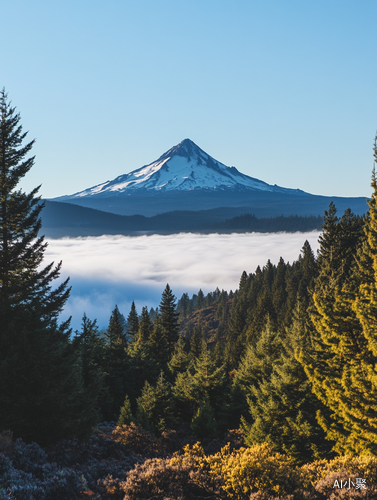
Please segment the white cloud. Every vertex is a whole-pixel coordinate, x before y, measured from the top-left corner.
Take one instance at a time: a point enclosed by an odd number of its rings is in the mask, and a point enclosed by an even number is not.
[[[158,305],[160,296],[167,282],[178,297],[184,292],[195,293],[201,288],[206,294],[217,287],[228,290],[237,288],[242,271],[254,272],[258,265],[263,266],[269,258],[276,265],[281,255],[287,263],[297,259],[304,242],[308,240],[314,252],[317,251],[319,231],[306,233],[272,233],[216,234],[205,235],[186,233],[171,235],[157,235],[133,237],[121,236],[104,236],[96,237],[52,239],[45,253],[45,263],[63,260],[62,277],[70,276],[73,288],[71,297],[66,307],[64,315],[73,315],[73,326],[78,329],[84,309],[90,318],[97,317],[100,325],[104,327],[116,302],[126,316],[133,299],[140,310],[143,305],[154,306]]]

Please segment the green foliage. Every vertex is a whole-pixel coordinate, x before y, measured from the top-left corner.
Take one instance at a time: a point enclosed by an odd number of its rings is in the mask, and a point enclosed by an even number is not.
[[[141,317],[139,323],[139,330],[138,335],[139,341],[144,342],[148,341],[152,331],[152,325],[148,311],[148,308],[144,306],[142,309],[142,312]]]
[[[108,329],[104,333],[107,341],[103,353],[103,361],[106,372],[105,383],[108,389],[109,401],[107,406],[102,409],[104,420],[116,420],[125,396],[129,389],[130,361],[127,349],[127,339],[125,331],[125,319],[116,305],[110,317]]]
[[[138,424],[146,429],[156,433],[161,432],[168,428],[172,425],[174,418],[174,404],[172,395],[170,385],[164,378],[163,372],[162,371],[155,386],[151,385],[146,381],[140,397],[137,400],[137,414],[136,416]]]
[[[15,188],[34,164],[34,157],[24,159],[31,151],[34,141],[21,146],[27,134],[22,132],[20,117],[11,106],[4,89],[0,93],[0,326],[0,431],[10,429],[16,437],[21,437],[26,441],[51,442],[66,437],[87,435],[97,418],[97,411],[91,399],[92,393],[86,393],[82,376],[79,354],[70,341],[69,322],[58,326],[58,317],[70,293],[67,279],[52,291],[52,282],[59,277],[61,265],[41,267],[46,246],[43,236],[38,235],[41,228],[40,213],[43,207],[37,194],[39,187],[26,194]]]
[[[178,415],[184,421],[191,422],[199,407],[209,404],[214,409],[216,418],[223,416],[227,406],[226,402],[228,390],[224,366],[217,367],[212,355],[203,341],[201,355],[194,360],[186,372],[177,374],[173,391],[176,398],[176,404]]]
[[[311,392],[311,386],[302,366],[295,357],[296,351],[300,348],[301,334],[306,314],[302,309],[302,304],[298,303],[293,324],[282,340],[270,335],[267,328],[254,350],[250,348],[234,380],[235,384],[239,384],[248,395],[249,411],[252,417],[252,423],[248,424],[243,420],[243,428],[245,435],[245,442],[250,446],[255,443],[269,443],[276,451],[285,453],[296,463],[301,464],[314,459],[329,455],[332,444],[326,441],[324,432],[317,422],[315,417],[317,409],[324,407]],[[265,348],[265,357],[262,356]]]
[[[106,348],[106,342],[103,336],[99,332],[96,322],[96,320],[92,321],[83,313],[81,332],[77,331],[72,343],[74,348],[80,353],[84,385],[87,393],[91,395],[92,404],[97,408],[99,419],[102,415],[102,409],[111,405],[112,401],[109,389],[106,384],[106,373],[104,364],[104,356]]]
[[[117,424],[118,426],[129,425],[133,422],[134,422],[134,418],[132,414],[131,404],[128,396],[127,394],[123,404],[123,405],[120,410],[120,413]]]
[[[178,315],[176,304],[176,299],[171,290],[169,284],[167,284],[161,298],[159,309],[160,315],[160,322],[165,332],[167,340],[168,345],[169,353],[172,354],[174,350],[174,346],[177,341],[179,337],[179,332]]]
[[[245,214],[229,219],[217,224],[217,227],[222,229],[246,231],[266,232],[287,231],[285,232],[309,231],[321,228],[323,218],[319,216],[297,216],[299,215],[283,216],[283,215],[271,218],[258,218],[253,214]]]
[[[202,439],[205,438],[209,438],[209,439],[217,437],[218,432],[214,412],[212,408],[209,403],[205,403],[199,407],[193,418],[191,422],[190,427],[194,435]]]
[[[139,321],[137,312],[136,307],[134,301],[132,303],[130,312],[127,318],[127,333],[129,336],[131,341],[137,336],[139,329]]]
[[[307,327],[306,335],[308,339],[305,349],[301,349],[300,360],[304,367],[314,392],[328,410],[317,408],[317,418],[324,430],[328,439],[335,441],[334,450],[338,452],[358,453],[375,452],[377,448],[377,428],[375,424],[377,404],[374,397],[373,372],[376,358],[368,341],[357,313],[357,304],[361,304],[360,298],[363,292],[363,281],[370,282],[370,246],[363,236],[362,228],[368,236],[371,219],[365,221],[353,215],[348,209],[340,219],[336,215],[336,208],[332,203],[325,215],[324,231],[320,239],[320,251],[318,259],[319,273],[314,285],[313,298],[313,305],[310,309],[310,323]]]
[[[185,343],[182,336],[180,336],[175,346],[173,354],[168,364],[168,367],[174,378],[179,373],[184,373],[188,368],[190,364],[190,359],[188,355],[185,350]]]

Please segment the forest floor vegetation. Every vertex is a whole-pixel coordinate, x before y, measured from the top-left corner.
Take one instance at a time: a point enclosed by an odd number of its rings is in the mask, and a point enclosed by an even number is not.
[[[248,500],[314,500],[359,499],[371,500],[377,498],[377,458],[370,456],[340,456],[332,460],[320,460],[296,467],[288,456],[276,452],[267,444],[255,445],[245,449],[242,436],[239,430],[228,431],[223,439],[197,441],[195,436],[187,434],[188,429],[182,428],[177,431],[165,431],[158,437],[134,424],[116,427],[114,423],[102,423],[95,428],[88,440],[65,439],[52,446],[43,448],[35,443],[26,444],[20,439],[13,441],[11,432],[1,432],[0,437],[0,500],[78,500],[88,498],[95,500],[223,500],[227,499]],[[365,488],[355,488],[364,479]]]

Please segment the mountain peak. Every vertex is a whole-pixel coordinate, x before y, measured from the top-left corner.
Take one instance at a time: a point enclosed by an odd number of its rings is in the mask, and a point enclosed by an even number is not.
[[[203,190],[210,191],[256,191],[293,193],[294,190],[282,188],[278,186],[272,186],[262,181],[241,173],[234,167],[228,167],[212,157],[200,148],[191,140],[186,138],[163,154],[155,161],[129,173],[121,175],[114,179],[67,197],[60,198],[60,200],[87,197],[87,196],[104,197],[145,191],[154,192]]]
[[[199,157],[203,156],[207,157],[208,155],[191,140],[188,137],[178,144],[167,151],[162,155],[161,155],[157,161],[163,160],[169,157],[176,156],[180,156],[189,160],[193,157]]]

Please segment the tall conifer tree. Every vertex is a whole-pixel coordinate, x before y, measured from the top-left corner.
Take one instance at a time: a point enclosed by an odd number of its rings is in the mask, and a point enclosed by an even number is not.
[[[43,255],[47,245],[43,236],[38,235],[41,228],[40,213],[43,207],[37,194],[39,187],[27,194],[15,188],[34,164],[34,156],[26,159],[35,141],[22,145],[27,134],[22,132],[19,115],[7,100],[4,88],[0,93],[0,430],[11,429],[16,436],[28,441],[34,440],[41,443],[51,442],[62,437],[79,436],[89,431],[96,418],[96,412],[84,390],[79,357],[72,348],[68,323],[58,326],[58,317],[70,293],[67,279],[53,290],[51,283],[60,275],[61,263],[54,267],[53,263],[41,268]]]
[[[300,357],[316,397],[332,412],[317,411],[317,418],[328,439],[335,441],[334,450],[340,453],[361,453],[377,451],[377,404],[376,387],[373,383],[373,367],[377,361],[376,353],[371,348],[357,314],[364,288],[363,278],[374,287],[373,269],[370,258],[373,245],[372,241],[363,241],[362,229],[364,225],[363,219],[355,216],[348,209],[341,218],[337,218],[335,207],[330,205],[329,212],[325,213],[324,231],[320,239],[320,250],[318,260],[318,276],[315,281],[313,296],[313,305],[310,309],[311,322],[306,327],[307,348],[301,352]],[[374,199],[370,202],[371,216],[365,225],[365,235],[370,235]]]
[[[179,337],[179,329],[178,318],[179,314],[177,311],[176,302],[176,298],[173,294],[169,284],[167,284],[161,298],[161,302],[159,307],[160,317],[160,323],[165,331],[166,336],[170,355],[172,355],[174,351],[174,347]]]

